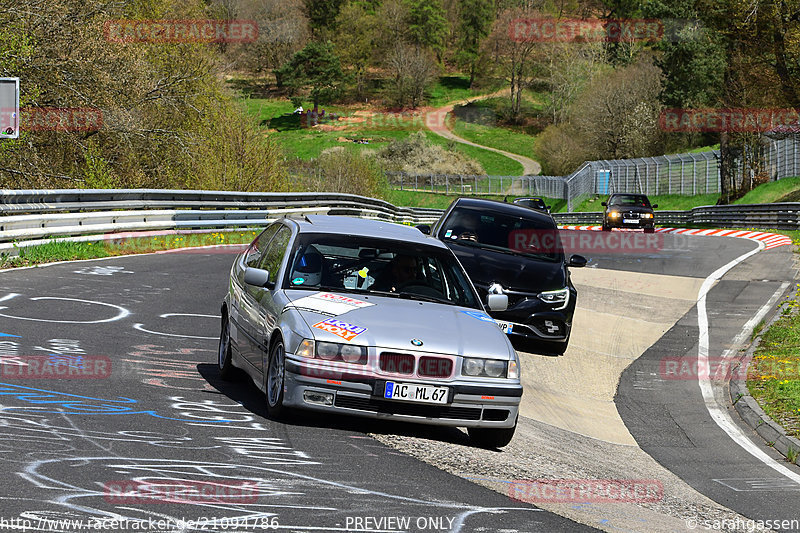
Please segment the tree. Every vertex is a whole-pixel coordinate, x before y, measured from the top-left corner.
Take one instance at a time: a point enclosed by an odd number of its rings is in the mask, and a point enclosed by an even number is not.
[[[337,31],[335,38],[335,43],[338,54],[343,64],[351,68],[356,87],[355,86],[356,95],[361,96],[364,91],[367,72],[381,36],[378,18],[372,10],[362,2],[353,1],[343,6],[336,21]]]
[[[604,54],[602,43],[554,43],[549,46],[548,83],[550,90],[550,97],[546,109],[551,116],[554,123],[566,121],[569,107],[588,83],[590,83],[606,64],[603,60]]]
[[[316,115],[320,103],[327,103],[338,97],[342,90],[345,78],[339,59],[333,50],[333,46],[330,42],[324,43],[313,41],[308,44],[279,69],[275,71],[276,77],[280,85],[288,89],[290,97],[294,97],[303,89],[309,89],[309,96],[313,103],[313,111]]]
[[[510,112],[512,121],[518,121],[520,117],[522,90],[529,86],[535,77],[544,76],[544,58],[538,55],[545,50],[542,44],[523,39],[509,39],[509,29],[513,21],[520,19],[542,17],[541,13],[523,8],[514,8],[506,10],[500,14],[493,24],[491,33],[482,46],[482,54],[489,56],[488,63],[494,65],[495,74],[503,77],[510,86]]]
[[[643,17],[650,19],[681,21],[687,22],[669,24],[665,29],[665,36],[652,46],[660,53],[656,58],[655,64],[660,67],[664,75],[664,89],[660,98],[666,107],[685,108],[705,107],[716,105],[720,99],[726,65],[726,56],[723,42],[718,33],[713,31],[702,23],[695,0],[674,0],[668,3],[663,1],[647,2],[643,7]]]
[[[481,42],[489,35],[495,15],[494,0],[463,0],[459,16],[458,32],[459,36],[458,48],[456,59],[460,66],[468,70],[470,77],[469,83],[471,88],[474,83],[479,56]]]
[[[570,109],[570,122],[572,131],[580,138],[587,151],[588,159],[617,159],[652,155],[660,150],[659,142],[661,135],[658,122],[661,107],[657,98],[661,90],[662,71],[649,60],[644,58],[631,65],[619,68],[597,77],[586,88]]]
[[[332,27],[341,7],[345,0],[304,0],[305,13],[310,23],[312,29],[317,36]]]
[[[437,58],[441,61],[448,32],[448,26],[445,10],[440,0],[405,0],[408,7],[408,35],[411,43],[423,47],[428,47],[436,53]]]
[[[435,61],[429,52],[419,46],[415,46],[402,43],[397,43],[388,59],[388,65],[393,75],[392,90],[394,103],[400,107],[408,105],[413,108],[418,107],[423,100],[426,89],[435,77],[438,71]]]

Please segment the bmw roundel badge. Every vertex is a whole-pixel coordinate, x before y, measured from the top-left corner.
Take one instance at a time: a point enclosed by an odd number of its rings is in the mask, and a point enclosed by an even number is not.
[[[420,340],[415,338],[410,341],[412,345],[418,347],[423,345],[423,341]]]

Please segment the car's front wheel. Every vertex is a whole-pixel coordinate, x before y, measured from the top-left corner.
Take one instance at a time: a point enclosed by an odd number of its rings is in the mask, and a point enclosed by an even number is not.
[[[267,368],[264,374],[265,384],[265,391],[267,403],[267,412],[270,418],[277,419],[281,417],[285,414],[285,409],[283,405],[284,374],[285,364],[285,351],[283,341],[279,338],[273,345],[269,353],[269,357],[267,363]]]
[[[510,443],[515,433],[517,422],[516,420],[512,428],[468,428],[468,433],[472,441],[479,446],[485,448],[494,449],[504,447]]]
[[[230,335],[230,323],[227,314],[224,314],[222,318],[221,330],[218,351],[218,368],[221,379],[230,380],[234,377],[235,370],[232,364],[232,359]]]
[[[611,231],[611,227],[607,224],[604,222],[603,221],[602,227],[602,231],[607,232]]]
[[[644,228],[644,233],[654,233],[655,231],[655,229],[653,228]]]

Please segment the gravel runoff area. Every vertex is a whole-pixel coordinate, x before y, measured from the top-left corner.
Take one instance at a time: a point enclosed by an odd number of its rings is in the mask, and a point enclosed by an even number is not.
[[[722,530],[734,532],[769,531],[764,529],[749,529],[746,518],[708,499],[663,467],[636,446],[614,444],[584,436],[521,417],[514,440],[501,451],[483,449],[472,446],[466,433],[456,430],[440,430],[436,428],[421,427],[418,436],[378,434],[370,434],[378,441],[448,472],[509,496],[513,481],[551,479],[582,480],[586,479],[605,480],[630,479],[660,481],[663,487],[663,499],[650,503],[535,503],[538,507],[605,531],[632,531],[665,532],[703,530],[706,523],[727,524]]]

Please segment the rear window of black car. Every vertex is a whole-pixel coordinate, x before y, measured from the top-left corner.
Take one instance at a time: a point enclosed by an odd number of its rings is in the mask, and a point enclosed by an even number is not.
[[[450,242],[503,252],[527,255],[550,261],[563,261],[563,249],[555,223],[548,217],[525,217],[487,211],[483,209],[467,207],[459,207],[452,210],[439,232],[438,238],[446,242]]]

